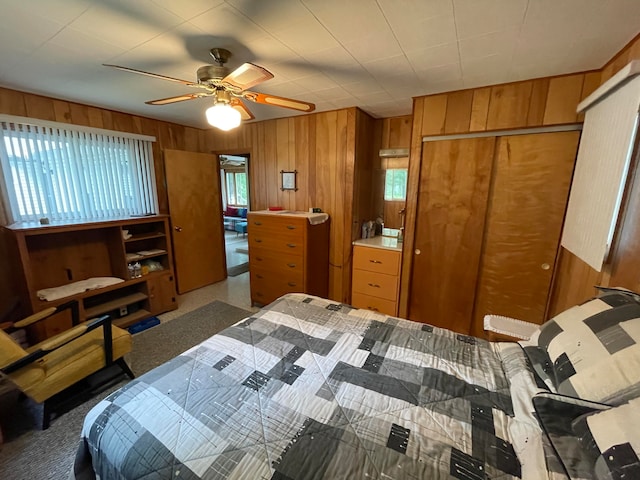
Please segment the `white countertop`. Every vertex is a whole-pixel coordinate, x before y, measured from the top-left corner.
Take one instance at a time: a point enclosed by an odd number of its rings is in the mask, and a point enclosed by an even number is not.
[[[398,251],[400,252],[402,251],[403,243],[398,241],[396,237],[376,236],[376,237],[365,239],[360,239],[353,242],[353,245],[356,245],[368,247],[385,249]]]

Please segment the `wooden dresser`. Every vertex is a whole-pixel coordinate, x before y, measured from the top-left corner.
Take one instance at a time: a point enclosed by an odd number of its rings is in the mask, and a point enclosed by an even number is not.
[[[251,298],[253,304],[266,305],[286,293],[299,292],[326,297],[328,292],[329,220],[327,215],[287,211],[281,212],[257,211],[248,213],[248,232]]]
[[[398,243],[395,238],[383,237],[379,236],[369,239],[358,240],[354,242],[353,253],[352,298],[351,302],[354,307],[367,309],[396,317],[398,311],[399,282],[402,248],[402,243]]]

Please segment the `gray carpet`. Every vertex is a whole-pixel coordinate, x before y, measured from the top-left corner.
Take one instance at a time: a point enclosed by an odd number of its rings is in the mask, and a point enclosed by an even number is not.
[[[0,423],[3,427],[5,443],[0,449],[0,479],[64,479],[68,477],[75,456],[84,417],[93,406],[110,393],[125,384],[127,379],[54,420],[48,430],[40,431],[35,428],[30,401],[19,401],[16,391],[0,397]],[[194,311],[135,335],[133,351],[125,358],[137,377],[154,368],[238,321],[251,315],[252,313],[217,300]]]

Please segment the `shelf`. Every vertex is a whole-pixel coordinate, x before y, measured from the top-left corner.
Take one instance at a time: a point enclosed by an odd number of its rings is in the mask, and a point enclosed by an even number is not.
[[[165,250],[161,250],[163,251],[141,255],[143,254],[138,254],[135,252],[127,252],[131,254],[135,254],[137,256],[134,258],[126,258],[127,263],[136,262],[138,262],[142,260],[154,258],[164,256],[168,254],[169,253]]]
[[[52,301],[47,301],[38,299],[33,303],[39,307],[36,311],[38,311],[48,307],[55,306],[62,304],[75,299],[79,300],[95,296],[104,293],[124,288],[130,285],[144,282],[150,278],[164,274],[170,269],[164,269],[162,270],[153,271],[145,275],[114,284],[103,288],[90,290],[78,294],[65,297]]]
[[[166,236],[165,233],[159,232],[154,232],[152,233],[136,235],[135,235],[127,239],[124,239],[124,242],[127,243],[145,240],[158,238],[162,238]]]
[[[136,292],[125,296],[85,309],[85,314],[87,318],[93,318],[100,315],[135,303],[147,299],[147,295],[141,292]]]
[[[152,316],[151,312],[141,309],[130,314],[112,321],[112,324],[118,327],[122,328],[126,328],[139,321],[146,318]]]

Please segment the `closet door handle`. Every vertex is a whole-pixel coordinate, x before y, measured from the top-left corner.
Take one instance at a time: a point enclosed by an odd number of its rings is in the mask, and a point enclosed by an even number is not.
[[[380,285],[372,283],[368,283],[369,286],[375,288],[380,288]]]

